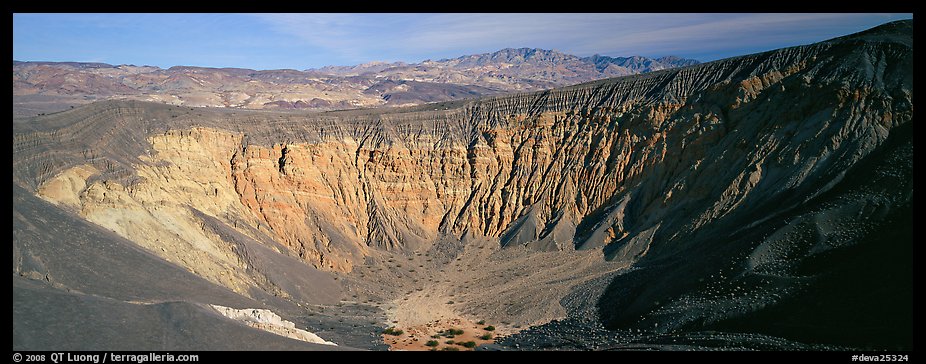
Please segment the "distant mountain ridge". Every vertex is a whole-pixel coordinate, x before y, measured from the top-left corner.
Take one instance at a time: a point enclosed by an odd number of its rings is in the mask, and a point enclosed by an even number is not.
[[[539,81],[554,82],[559,87],[573,81],[583,82],[597,79],[624,76],[698,64],[700,61],[672,56],[659,57],[654,59],[641,56],[619,57],[597,55],[581,57],[556,51],[536,48],[506,48],[495,52],[461,56],[456,58],[424,61],[419,63],[391,62],[371,62],[353,66],[328,66],[317,69],[305,70],[344,76],[379,75],[386,77],[406,74],[412,71],[426,71],[436,69],[450,71],[470,72],[474,71],[489,74],[501,75],[506,77],[528,79]],[[560,75],[550,71],[560,71]]]
[[[299,71],[290,69],[268,70],[175,66],[165,69],[153,66],[113,65],[96,62],[13,62],[14,116],[29,116],[56,111],[102,99],[130,99],[196,107],[217,107],[259,109],[309,109],[326,110],[386,106],[401,106],[461,99],[503,93],[541,90],[606,78],[623,76],[697,64],[698,61],[670,56],[653,59],[639,56],[625,57],[594,56],[581,57],[550,50],[531,48],[507,48],[495,52],[461,56],[453,59],[429,60],[418,63],[392,62],[372,62],[350,66],[330,66]]]
[[[582,58],[593,63],[594,63],[597,69],[603,72],[610,67],[615,66],[624,68],[636,73],[642,73],[656,71],[664,69],[691,66],[701,62],[691,59],[686,59],[673,56],[662,57],[654,59],[639,56],[625,57],[613,57],[598,55]]]

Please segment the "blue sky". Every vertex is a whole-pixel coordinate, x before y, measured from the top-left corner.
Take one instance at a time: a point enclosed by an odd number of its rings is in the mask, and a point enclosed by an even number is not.
[[[859,31],[893,20],[913,18],[911,14],[462,14],[388,14],[13,14],[13,59],[24,61],[76,61],[159,66],[163,68],[178,65],[264,69],[304,69],[332,65],[350,65],[373,61],[394,61],[417,62],[522,47],[552,49],[580,56],[599,54],[613,56],[638,55],[652,57],[674,55],[706,61],[819,41]]]

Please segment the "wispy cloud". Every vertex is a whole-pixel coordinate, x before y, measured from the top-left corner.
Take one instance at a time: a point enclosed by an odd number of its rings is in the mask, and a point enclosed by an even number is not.
[[[403,16],[395,17],[384,15],[377,16],[358,14],[257,14],[256,17],[266,22],[272,30],[280,34],[293,36],[297,39],[305,42],[307,46],[317,47],[339,58],[360,60],[366,58],[371,53],[381,49],[385,46],[393,45],[397,39],[394,34],[401,32],[406,22],[399,18],[406,18],[413,20],[414,16]]]
[[[577,52],[586,52],[596,49],[617,53],[662,54],[674,53],[707,55],[714,53],[723,56],[741,54],[738,50],[767,49],[814,42],[864,29],[895,18],[890,15],[866,14],[699,14],[683,18],[659,16],[643,16],[636,20],[633,27],[620,27],[611,37],[589,38]]]
[[[393,57],[406,58],[460,55],[477,51],[490,51],[508,47],[530,47],[553,48],[569,53],[588,55],[596,53],[614,55],[696,55],[702,58],[717,58],[736,54],[737,49],[769,49],[787,44],[794,45],[817,41],[859,30],[890,20],[912,16],[908,14],[379,14],[267,14],[258,16],[280,33],[295,36],[302,40],[348,58],[359,59],[378,53],[382,58]]]

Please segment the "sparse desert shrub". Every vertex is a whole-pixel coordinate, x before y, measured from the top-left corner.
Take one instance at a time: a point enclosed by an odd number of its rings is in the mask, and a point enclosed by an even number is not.
[[[480,336],[480,339],[485,340],[490,340],[492,339],[492,335],[488,333],[484,334],[485,335]]]
[[[435,347],[439,345],[438,341],[434,340],[429,340],[426,344],[426,346]]]
[[[440,335],[438,334],[434,334],[436,335],[432,335],[431,338],[436,338],[434,339],[440,338]]]
[[[455,347],[450,346],[440,349],[443,351],[459,351],[459,349]]]
[[[393,327],[390,327],[383,331],[383,334],[391,335],[395,336],[399,336],[403,334],[405,332],[402,330],[398,330]]]
[[[453,340],[448,340],[444,342],[447,343],[445,344],[451,345],[455,344],[455,341]]]
[[[477,325],[483,325],[485,324],[485,320],[481,320],[477,322]]]
[[[490,325],[490,326],[485,327],[484,330],[489,331],[494,331],[495,329],[495,327]]]
[[[453,335],[461,335],[465,332],[461,329],[460,329],[450,328],[452,329],[448,329],[447,332]]]
[[[466,342],[461,345],[467,348],[474,348],[476,345],[477,344],[473,341],[468,341]]]

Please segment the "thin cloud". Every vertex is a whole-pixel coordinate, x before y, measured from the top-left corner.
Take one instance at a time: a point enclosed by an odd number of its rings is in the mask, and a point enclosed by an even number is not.
[[[409,61],[492,51],[507,47],[536,47],[558,50],[579,55],[604,54],[617,56],[638,55],[658,56],[663,55],[699,56],[707,60],[736,55],[738,49],[755,50],[808,43],[866,28],[886,21],[911,16],[883,14],[351,14],[270,14],[259,16],[271,24],[276,31],[294,36],[310,44],[350,59],[379,60],[400,59]]]
[[[705,14],[697,16],[701,21],[694,24],[680,25],[666,24],[657,28],[652,27],[618,32],[612,37],[594,38],[582,46],[586,49],[577,52],[585,52],[595,49],[608,50],[612,52],[634,52],[642,54],[675,53],[707,53],[713,50],[726,50],[761,47],[765,44],[773,48],[790,41],[794,45],[822,40],[826,38],[844,34],[852,25],[868,19],[875,20],[869,22],[872,26],[881,22],[874,14],[724,14],[717,15]],[[889,15],[881,15],[885,22]]]
[[[382,47],[382,45],[395,43],[392,35],[400,29],[403,22],[392,19],[388,16],[373,16],[357,14],[257,14],[256,17],[266,22],[276,33],[292,36],[304,42],[308,46],[321,48],[339,58],[354,59],[362,59],[373,51]]]

